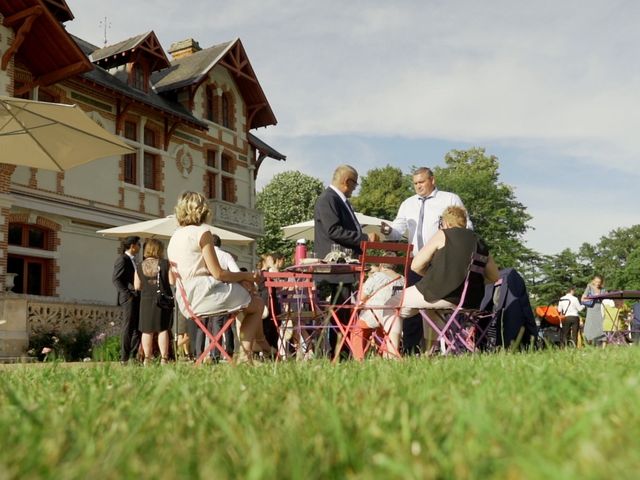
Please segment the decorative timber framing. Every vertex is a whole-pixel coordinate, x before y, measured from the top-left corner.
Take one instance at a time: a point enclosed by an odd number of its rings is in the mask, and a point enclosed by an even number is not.
[[[0,68],[5,71],[10,61],[17,52],[25,39],[38,16],[44,13],[44,8],[40,6],[34,6],[13,15],[4,18],[3,25],[7,27],[13,27],[22,20],[22,24],[17,29],[13,43],[11,45],[3,55]]]

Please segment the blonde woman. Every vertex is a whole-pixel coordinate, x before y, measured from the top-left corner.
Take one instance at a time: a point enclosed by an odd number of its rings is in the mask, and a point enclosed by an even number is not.
[[[444,325],[443,319],[439,315],[438,310],[453,309],[460,301],[472,253],[489,256],[483,276],[478,273],[471,273],[464,306],[470,308],[477,308],[483,298],[485,284],[497,281],[499,277],[498,268],[481,238],[474,232],[466,228],[467,222],[467,214],[464,208],[457,206],[449,206],[443,211],[441,228],[416,255],[412,261],[411,269],[423,277],[416,285],[406,289],[399,320],[392,323],[390,319],[386,319],[385,326],[389,325],[391,331],[389,336],[394,350],[397,354],[403,318],[414,316],[420,309],[425,309],[430,318],[437,324]],[[436,339],[433,330],[425,323],[424,333],[429,347]],[[398,303],[398,297],[391,297],[387,304],[395,307]]]
[[[184,285],[187,298],[193,310],[197,315],[208,316],[225,311],[237,310],[244,314],[239,333],[242,350],[241,361],[249,359],[253,344],[260,329],[261,317],[264,305],[260,298],[251,294],[254,283],[261,280],[260,272],[232,272],[222,269],[215,251],[213,236],[206,222],[210,212],[206,198],[201,194],[194,192],[185,192],[179,197],[175,210],[176,217],[179,227],[171,238],[168,248],[169,261],[175,264]],[[188,315],[180,294],[176,294],[176,302],[183,314]]]
[[[169,351],[169,332],[172,320],[173,309],[162,309],[157,305],[158,289],[169,296],[173,295],[169,286],[168,271],[168,263],[164,256],[164,246],[159,240],[151,239],[145,243],[143,254],[144,259],[137,267],[134,278],[135,289],[141,291],[140,306],[139,329],[142,333],[142,345],[144,353],[144,364],[148,364],[153,356],[153,342],[154,334],[158,333],[158,346],[160,351],[162,364],[167,363]]]
[[[604,341],[603,320],[601,301],[587,300],[590,295],[598,295],[605,292],[603,287],[604,283],[603,278],[599,275],[595,275],[591,281],[587,286],[581,298],[581,302],[586,306],[586,317],[584,327],[584,337],[587,343],[592,344],[598,344]]]

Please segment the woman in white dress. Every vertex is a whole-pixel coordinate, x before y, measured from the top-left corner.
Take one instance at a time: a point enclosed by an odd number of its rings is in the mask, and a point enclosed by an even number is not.
[[[194,313],[200,316],[210,316],[229,311],[243,312],[239,335],[243,353],[241,360],[249,358],[255,340],[260,328],[264,304],[260,298],[252,294],[255,282],[261,281],[260,272],[231,272],[222,269],[215,252],[213,237],[206,222],[210,212],[206,198],[201,194],[194,192],[185,192],[179,197],[175,210],[176,217],[179,227],[171,238],[168,248],[169,261],[174,264],[182,280],[188,301]],[[176,303],[185,316],[189,316],[181,295],[176,294]]]

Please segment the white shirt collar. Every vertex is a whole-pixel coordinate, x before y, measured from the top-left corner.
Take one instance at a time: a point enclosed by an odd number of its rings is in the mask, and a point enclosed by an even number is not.
[[[435,197],[439,190],[436,188],[434,188],[434,189],[429,195],[425,197],[420,197],[422,196],[416,195],[416,196],[418,199],[422,198],[426,198],[426,199]]]
[[[333,185],[329,185],[329,188],[333,189],[339,196],[342,200],[342,201],[346,203],[347,201],[347,199],[343,192],[342,192]]]

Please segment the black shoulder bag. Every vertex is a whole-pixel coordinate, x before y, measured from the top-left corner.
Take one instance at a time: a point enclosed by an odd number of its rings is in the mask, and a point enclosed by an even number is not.
[[[163,290],[160,275],[160,265],[158,265],[157,278],[157,299],[156,304],[157,302],[158,307],[164,310],[170,310],[174,308],[174,296],[166,294]]]

